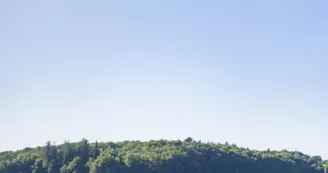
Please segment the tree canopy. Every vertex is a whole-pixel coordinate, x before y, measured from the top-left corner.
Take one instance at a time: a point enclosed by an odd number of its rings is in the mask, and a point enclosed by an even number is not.
[[[153,140],[146,142],[134,141],[89,143],[87,139],[82,139],[80,142],[74,143],[67,141],[60,145],[55,145],[48,141],[44,147],[28,148],[14,152],[8,151],[0,153],[0,173],[90,173],[193,173],[286,173],[320,173],[327,172],[326,166],[327,162],[323,161],[320,156],[310,156],[297,151],[290,151],[284,150],[280,151],[268,150],[261,151],[240,147],[234,144],[204,143],[200,141],[196,141],[189,137],[183,141],[177,140]]]

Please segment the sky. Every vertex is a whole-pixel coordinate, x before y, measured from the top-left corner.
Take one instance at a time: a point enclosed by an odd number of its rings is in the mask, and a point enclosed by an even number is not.
[[[76,141],[86,137],[90,142],[97,141],[147,140],[154,139],[184,139],[190,136],[196,140],[235,143],[240,146],[256,149],[289,150],[297,150],[309,155],[318,155],[328,159],[327,143],[328,119],[328,23],[327,1],[286,0],[252,0],[248,1],[238,0],[225,1],[213,0],[196,1],[192,0],[126,0],[114,1],[58,0],[54,1],[34,0],[29,1],[3,0],[0,5],[0,151],[18,149],[43,145],[49,140],[59,144],[65,140]]]

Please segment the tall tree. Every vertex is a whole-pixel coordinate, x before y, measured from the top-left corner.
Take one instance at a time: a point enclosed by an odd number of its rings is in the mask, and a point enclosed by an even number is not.
[[[63,162],[62,162],[64,165],[69,163],[72,159],[73,153],[73,148],[70,142],[65,140],[64,144],[63,145]]]
[[[82,142],[81,140],[79,148],[81,160],[85,163],[88,161],[89,157],[89,145],[88,140],[84,139],[82,139]]]
[[[55,145],[52,145],[50,141],[49,140],[46,144],[46,147],[45,145],[43,153],[45,160],[45,165],[47,168],[48,173],[55,173],[59,172],[60,164],[59,166],[58,159],[58,153],[57,149]]]
[[[81,140],[83,141],[80,141],[78,149],[80,155],[79,159],[80,158],[77,163],[77,165],[76,172],[78,173],[85,173],[89,172],[88,167],[86,165],[87,161],[88,163],[89,157],[89,145],[88,140],[84,139]]]
[[[93,147],[92,152],[93,158],[97,158],[98,157],[100,152],[99,149],[98,142],[96,141]]]

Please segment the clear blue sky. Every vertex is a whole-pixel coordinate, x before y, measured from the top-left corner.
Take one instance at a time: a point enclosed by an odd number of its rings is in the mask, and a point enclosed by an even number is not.
[[[77,0],[33,1],[3,0],[0,5],[0,150],[17,149],[29,146],[43,145],[48,139],[61,144],[65,139],[76,141],[84,137],[92,141],[146,140],[153,139],[183,139],[190,136],[198,140],[236,143],[242,146],[258,149],[280,149],[299,150],[307,154],[318,155],[328,158],[327,142],[328,118],[328,21],[327,1],[289,0],[224,1],[208,0],[201,1],[185,0],[125,0],[115,1],[101,0],[95,1]]]

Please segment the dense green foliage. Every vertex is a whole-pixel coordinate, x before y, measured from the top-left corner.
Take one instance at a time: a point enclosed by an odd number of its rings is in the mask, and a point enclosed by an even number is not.
[[[251,150],[247,148],[242,148],[235,145],[197,142],[190,138],[185,140],[170,141],[162,140],[145,142],[135,141],[127,141],[115,143],[111,142],[107,143],[94,143],[90,144],[84,139],[77,143],[73,143],[65,142],[64,144],[56,146],[48,142],[45,147],[31,148],[26,148],[22,150],[14,152],[9,151],[0,153],[0,173],[95,173],[221,173],[321,173],[326,172],[324,161],[318,156],[311,157],[300,152],[278,151],[272,151],[268,150],[264,151]]]

